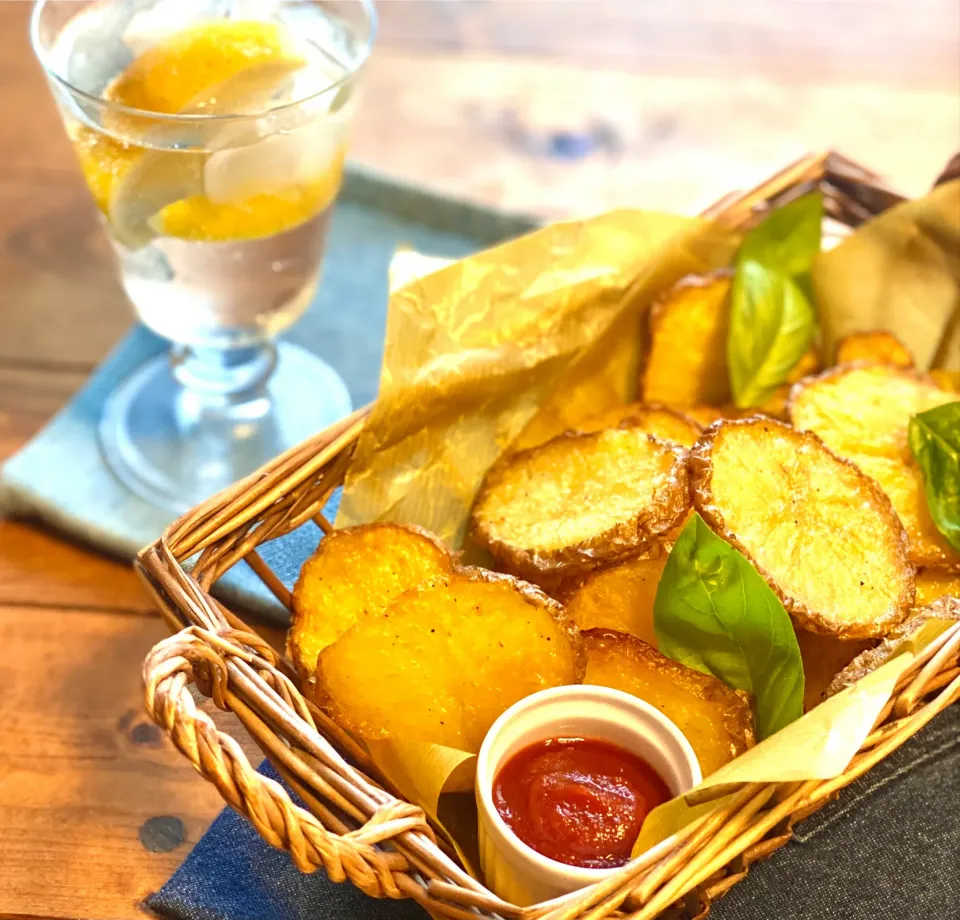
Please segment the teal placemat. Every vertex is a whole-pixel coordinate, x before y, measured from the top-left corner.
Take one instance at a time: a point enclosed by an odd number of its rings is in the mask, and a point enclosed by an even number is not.
[[[461,257],[534,228],[535,221],[446,198],[351,167],[331,224],[322,282],[312,307],[282,338],[307,348],[331,364],[346,381],[354,406],[364,405],[376,396],[385,326],[389,263],[397,247],[405,244],[432,256]],[[115,348],[76,395],[31,442],[0,468],[0,509],[8,514],[37,518],[79,540],[127,560],[158,537],[171,516],[129,492],[103,465],[95,431],[106,399],[120,380],[149,358],[167,348],[165,341],[141,327],[135,327]],[[284,618],[286,613],[243,563],[222,580],[219,590],[226,599],[274,619]],[[318,539],[318,529],[310,523],[298,531],[263,547],[263,556],[289,586]]]

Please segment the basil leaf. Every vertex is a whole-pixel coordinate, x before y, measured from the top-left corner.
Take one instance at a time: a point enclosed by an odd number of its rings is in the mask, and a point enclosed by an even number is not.
[[[774,209],[764,220],[745,237],[738,253],[738,261],[754,261],[776,269],[789,277],[796,278],[810,273],[821,246],[821,233],[823,214],[822,193],[816,192],[804,196],[784,206]]]
[[[910,448],[923,474],[927,504],[935,524],[951,546],[960,550],[960,401],[946,404],[916,415],[910,419],[908,433]]]
[[[659,584],[654,607],[654,625],[660,651],[675,660],[716,677],[730,685],[753,694],[758,739],[768,737],[802,715],[804,683],[803,667],[797,640],[789,616],[773,591],[742,554],[711,531],[699,515],[695,513],[682,531],[668,559]]]
[[[821,193],[817,192],[800,198],[774,211],[757,227],[747,235],[738,252],[732,293],[727,353],[731,390],[736,406],[742,408],[761,405],[786,381],[791,371],[807,350],[813,338],[816,319],[812,303],[811,269],[820,250],[823,209]]]
[[[787,378],[790,372],[808,349],[814,336],[815,316],[810,299],[797,281],[759,262],[747,261],[738,265],[732,288],[730,321],[727,344],[727,352],[731,388],[735,404],[742,408],[763,404]]]

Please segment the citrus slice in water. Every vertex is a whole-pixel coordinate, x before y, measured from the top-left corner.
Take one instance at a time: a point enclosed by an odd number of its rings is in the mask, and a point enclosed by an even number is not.
[[[176,114],[214,116],[255,114],[269,109],[289,86],[293,74],[307,62],[279,44],[272,23],[217,22],[190,30],[188,42],[182,33],[144,53],[114,84],[109,94],[126,104],[151,105],[154,112],[176,107]],[[106,212],[120,242],[137,249],[156,235],[153,218],[170,204],[202,195],[206,151],[149,148],[113,183]],[[182,132],[185,148],[191,141],[189,124],[174,123],[156,128],[144,141],[168,148],[177,146],[176,132]],[[251,40],[251,27],[262,27],[267,40],[262,46]],[[207,39],[210,30],[220,37],[234,37],[220,45],[211,45]],[[212,66],[217,55],[221,55],[222,70]],[[196,90],[193,96],[182,103],[183,93]],[[218,72],[227,72],[226,78],[213,80]],[[167,59],[166,71],[161,65]]]
[[[244,88],[244,74],[266,65],[287,66],[287,75],[307,63],[294,45],[288,29],[278,22],[219,20],[199,24],[167,37],[135,59],[107,90],[107,98],[134,108],[161,114],[181,114],[189,111],[195,114],[245,114],[255,109],[247,104],[238,91]],[[217,88],[228,87],[233,94],[232,98],[218,96]],[[232,104],[244,105],[240,111],[230,109]],[[234,78],[239,78],[241,83],[233,83]],[[258,90],[255,79],[253,89]]]

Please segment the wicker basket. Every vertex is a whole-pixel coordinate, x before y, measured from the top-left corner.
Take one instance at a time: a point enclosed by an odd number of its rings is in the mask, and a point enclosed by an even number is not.
[[[299,693],[296,675],[268,644],[210,594],[212,586],[235,564],[244,559],[272,593],[289,609],[292,595],[256,552],[259,545],[287,534],[312,518],[326,533],[332,526],[320,513],[334,489],[341,484],[369,409],[362,409],[176,521],[156,543],[142,551],[135,564],[175,635],[157,645],[144,664],[146,706],[152,718],[168,733],[174,744],[271,845],[287,850],[302,872],[323,868],[334,882],[348,879],[371,897],[414,898],[433,916],[462,920],[528,918],[567,920],[706,916],[710,904],[744,876],[752,863],[787,843],[794,823],[813,813],[960,697],[960,623],[925,648],[902,677],[873,730],[845,772],[834,780],[744,785],[723,808],[676,834],[668,854],[657,860],[638,860],[607,880],[544,905],[522,908],[503,902],[465,872],[433,832],[420,809],[397,797],[358,744]],[[901,200],[875,176],[834,153],[801,159],[745,195],[729,195],[705,213],[731,228],[749,225],[765,210],[819,186],[829,218],[851,228]],[[295,804],[282,786],[258,774],[234,739],[220,731],[196,703],[193,687],[223,710],[232,710],[309,810]]]

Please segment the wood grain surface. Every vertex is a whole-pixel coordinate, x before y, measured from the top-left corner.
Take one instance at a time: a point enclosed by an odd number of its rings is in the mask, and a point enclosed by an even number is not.
[[[583,66],[601,66],[625,72],[716,77],[757,76],[784,83],[877,81],[902,88],[922,86],[956,90],[950,79],[960,59],[960,14],[955,0],[925,0],[914,5],[898,0],[743,0],[726,3],[703,0],[477,0],[464,3],[447,0],[380,0],[380,47],[414,51],[470,52],[561,59]]]
[[[159,618],[76,608],[44,609],[0,605],[0,637],[4,650],[0,663],[0,765],[0,911],[56,917],[91,917],[120,920],[136,915],[137,904],[169,875],[204,829],[216,805],[205,784],[196,781],[192,769],[181,769],[161,734],[144,715],[135,662],[167,632]],[[138,832],[146,820],[167,813],[182,819],[187,832],[180,846],[166,853],[151,853],[139,843]]]
[[[836,146],[878,170],[906,192],[921,191],[960,143],[960,6],[953,0],[807,0],[624,2],[617,0],[383,0],[381,45],[370,64],[352,152],[359,161],[392,174],[509,209],[564,217],[624,204],[692,211],[809,147]],[[160,887],[220,808],[220,800],[141,715],[141,659],[165,631],[128,567],[24,522],[0,522],[0,918],[127,920],[143,916],[141,899]],[[5,105],[0,124],[0,460],[14,452],[66,401],[131,321],[105,242],[26,35],[29,3],[0,1],[0,88]],[[184,837],[150,835],[151,818],[178,818]],[[155,852],[158,838],[176,842],[168,852]]]

